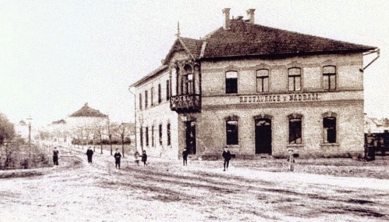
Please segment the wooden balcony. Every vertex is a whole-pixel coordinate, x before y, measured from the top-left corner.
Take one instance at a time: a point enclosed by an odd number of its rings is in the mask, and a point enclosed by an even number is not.
[[[170,104],[171,110],[175,111],[178,113],[198,112],[202,111],[201,110],[201,96],[198,94],[193,94],[191,95],[184,95],[172,96],[170,99]]]

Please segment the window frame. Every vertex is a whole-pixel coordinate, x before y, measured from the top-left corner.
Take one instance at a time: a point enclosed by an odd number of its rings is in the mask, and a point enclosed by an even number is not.
[[[262,93],[269,92],[269,79],[270,71],[271,70],[263,68],[265,69],[257,69],[256,72],[256,90],[258,93]],[[262,75],[258,76],[259,72],[261,71],[265,71],[265,70],[267,71],[267,75]],[[261,84],[260,91],[259,89],[258,82],[260,80]],[[267,83],[264,82],[265,78],[267,81]],[[267,87],[265,90],[265,83]]]
[[[288,116],[288,144],[291,145],[298,145],[303,144],[303,116],[299,114],[292,114]]]
[[[163,143],[162,141],[163,135],[163,129],[162,124],[159,124],[159,145],[161,145],[162,147]]]
[[[335,65],[327,65],[322,67],[322,73],[323,89],[327,91],[333,91],[337,89],[337,70]],[[326,71],[326,68],[333,68],[334,70],[334,72],[330,72]],[[334,83],[333,88],[331,85],[331,77],[334,77]]]
[[[299,67],[290,67],[292,68],[288,68],[288,91],[290,92],[294,92],[301,91],[302,89],[302,69]],[[298,77],[298,83],[299,89],[296,89],[296,80]],[[298,74],[294,73],[293,74],[293,70],[299,70]],[[293,79],[293,84],[291,82],[291,79]],[[292,84],[293,88],[292,90],[291,88],[291,84]]]
[[[225,93],[228,94],[234,94],[238,93],[238,71],[234,70],[230,70],[225,72]],[[229,74],[233,74],[233,73],[237,76],[235,77],[228,77]]]
[[[166,132],[167,130],[167,145],[170,146],[171,144],[171,124],[169,123],[167,123]]]
[[[158,84],[158,103],[159,105],[162,101],[161,90],[161,84]]]
[[[229,116],[225,118],[225,129],[226,141],[226,145],[229,146],[239,145],[239,117],[234,115],[233,116]],[[232,124],[232,122],[235,122],[235,124]]]

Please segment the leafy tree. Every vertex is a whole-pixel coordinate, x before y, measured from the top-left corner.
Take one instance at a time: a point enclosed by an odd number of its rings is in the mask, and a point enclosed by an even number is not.
[[[9,140],[13,139],[15,135],[15,131],[14,124],[12,124],[4,114],[0,113],[0,145],[2,145],[3,144],[5,140]]]

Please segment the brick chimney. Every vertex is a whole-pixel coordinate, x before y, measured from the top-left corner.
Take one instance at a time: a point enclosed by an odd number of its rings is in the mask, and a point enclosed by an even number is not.
[[[249,9],[246,11],[248,16],[249,16],[249,23],[254,24],[254,13],[255,9]]]
[[[230,29],[230,8],[225,8],[221,11],[225,14],[225,20],[224,29],[226,30]]]

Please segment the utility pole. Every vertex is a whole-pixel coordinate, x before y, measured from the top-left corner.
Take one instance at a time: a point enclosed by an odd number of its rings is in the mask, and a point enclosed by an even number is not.
[[[29,133],[28,138],[29,154],[29,158],[31,158],[31,123],[32,119],[30,115],[27,119],[28,123],[28,129]]]

